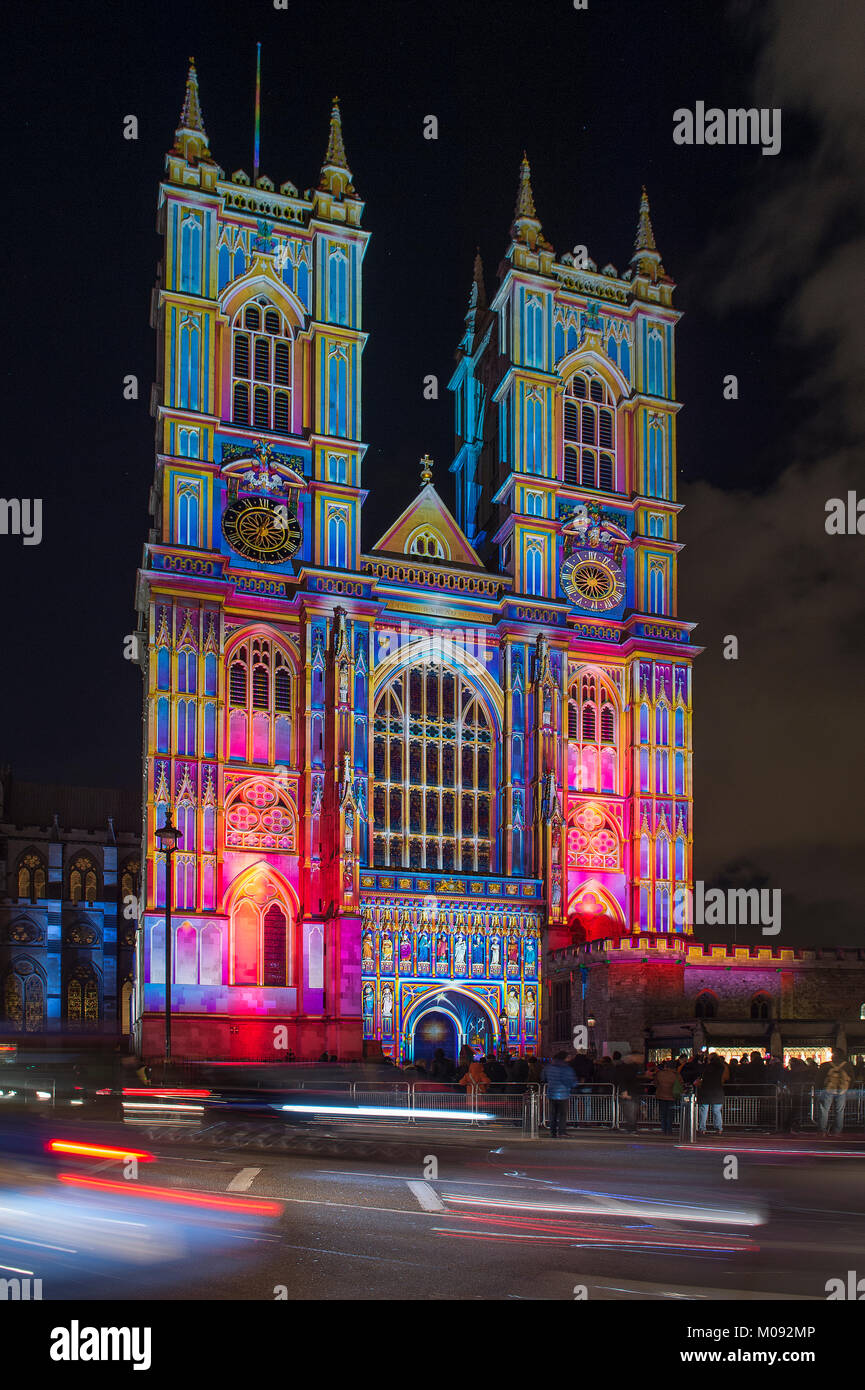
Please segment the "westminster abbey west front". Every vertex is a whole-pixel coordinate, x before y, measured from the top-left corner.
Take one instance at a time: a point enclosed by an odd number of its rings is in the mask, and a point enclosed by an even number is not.
[[[172,1029],[176,1056],[272,1058],[275,1037],[298,1058],[383,1052],[401,1060],[470,1044],[528,1052],[548,1043],[545,958],[575,943],[691,932],[674,918],[674,894],[691,880],[691,624],[677,618],[677,527],[673,285],[660,260],[644,192],[627,270],[556,252],[542,234],[525,157],[499,279],[490,299],[477,258],[453,376],[456,453],[436,471],[455,473],[456,515],[438,494],[432,460],[420,460],[418,495],[374,545],[361,532],[363,490],[388,487],[387,477],[362,477],[362,268],[368,240],[334,102],[323,165],[313,190],[223,171],[210,151],[193,63],[158,202],[164,249],[155,292],[157,449],[151,525],[137,585],[146,690],[144,897],[137,943],[137,1042],[149,1056],[161,1052],[165,999],[166,864],[154,837],[170,810],[181,835],[171,885]]]

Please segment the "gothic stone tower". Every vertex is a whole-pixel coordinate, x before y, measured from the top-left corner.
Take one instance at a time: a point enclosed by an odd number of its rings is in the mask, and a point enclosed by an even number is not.
[[[165,862],[153,839],[170,806],[183,837],[174,859],[172,1020],[175,1055],[273,1057],[278,1025],[285,1025],[281,1046],[299,1056],[360,1050],[360,992],[358,854],[364,827],[368,618],[346,573],[359,571],[361,475],[361,273],[367,238],[343,145],[339,105],[334,101],[327,150],[316,189],[305,192],[237,171],[228,179],[211,155],[191,61],[181,117],[159,192],[158,228],[165,242],[151,314],[158,339],[158,371],[153,396],[157,458],[151,502],[153,520],[136,591],[145,654],[145,877],[138,959],[139,1035],[145,1054],[159,1054],[164,1016]]]
[[[663,933],[691,928],[676,907],[676,890],[688,888],[691,875],[691,627],[677,615],[676,421],[673,286],[661,263],[643,190],[633,257],[624,275],[608,264],[600,272],[588,256],[556,255],[541,231],[524,156],[510,244],[499,270],[499,288],[488,306],[479,261],[452,387],[456,400],[457,447],[455,461],[459,523],[507,584],[499,626],[507,719],[503,748],[502,862],[508,873],[537,873],[543,880],[548,917],[547,948],[639,930]],[[538,632],[536,648],[527,643],[526,626]]]

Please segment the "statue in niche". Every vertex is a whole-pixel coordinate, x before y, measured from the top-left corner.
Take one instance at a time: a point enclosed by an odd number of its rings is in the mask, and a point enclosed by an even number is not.
[[[467,950],[466,940],[464,935],[461,931],[455,938],[454,957],[454,969],[456,974],[461,974],[465,973],[466,966]]]

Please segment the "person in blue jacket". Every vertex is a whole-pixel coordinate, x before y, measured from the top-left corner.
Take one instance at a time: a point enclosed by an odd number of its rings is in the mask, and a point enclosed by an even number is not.
[[[548,1062],[543,1068],[542,1079],[547,1088],[547,1096],[549,1104],[549,1118],[550,1138],[565,1137],[567,1127],[566,1118],[567,1101],[576,1082],[574,1071],[566,1062],[566,1053],[562,1051],[556,1053],[552,1062]]]

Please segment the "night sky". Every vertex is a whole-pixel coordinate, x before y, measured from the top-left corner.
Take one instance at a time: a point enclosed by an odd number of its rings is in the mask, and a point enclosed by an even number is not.
[[[20,779],[136,787],[140,776],[140,671],[123,660],[123,636],[134,629],[134,579],[147,529],[154,435],[148,400],[156,359],[148,306],[161,246],[155,232],[156,191],[181,107],[188,55],[196,56],[205,123],[214,157],[227,172],[252,166],[255,40],[263,41],[262,173],[305,189],[318,182],[332,95],[340,95],[346,150],[372,238],[365,264],[364,464],[366,549],[417,491],[419,456],[433,454],[436,486],[450,503],[453,432],[449,378],[467,304],[474,247],[480,246],[490,291],[509,236],[522,149],[529,151],[537,212],[558,253],[583,242],[598,265],[628,266],[642,183],[648,186],[657,244],[677,285],[680,498],[683,502],[679,614],[699,623],[695,693],[696,878],[782,888],[783,932],[771,944],[863,944],[863,536],[826,536],[825,502],[856,488],[865,496],[861,446],[865,416],[865,10],[850,0],[764,0],[756,4],[591,0],[585,12],[566,0],[413,3],[234,3],[46,3],[6,8],[5,445],[0,493],[44,499],[41,546],[1,535],[0,756]],[[782,152],[773,158],[754,147],[675,146],[673,110],[696,105],[782,108]],[[139,376],[140,400],[123,401],[124,374]],[[422,378],[438,375],[440,400],[423,400]],[[438,116],[439,141],[422,139],[424,115]],[[739,638],[739,660],[722,659],[724,635]],[[125,115],[138,116],[139,141],[122,139]],[[739,400],[723,400],[723,378],[738,376]]]

